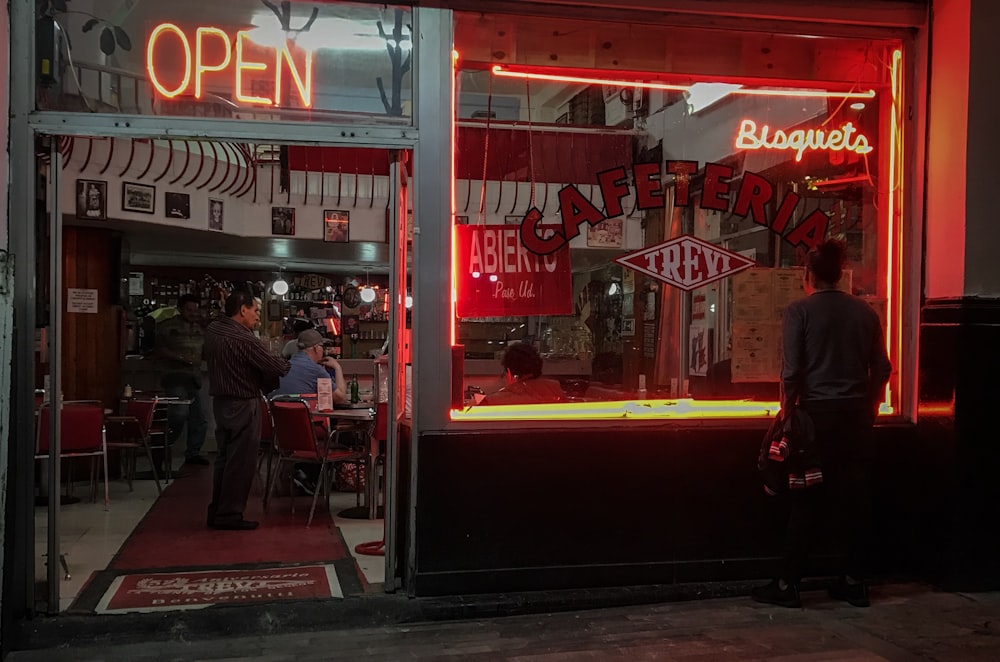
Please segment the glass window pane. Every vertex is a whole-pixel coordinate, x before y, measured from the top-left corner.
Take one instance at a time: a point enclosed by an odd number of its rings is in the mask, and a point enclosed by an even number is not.
[[[266,3],[253,0],[206,2],[191,0],[127,3],[116,0],[78,0],[67,5],[67,11],[55,11],[56,3],[45,3],[53,9],[38,24],[39,51],[48,53],[39,70],[37,105],[39,109],[70,111],[245,119],[347,122],[411,122],[412,13],[409,7],[300,0]]]
[[[694,401],[688,414],[765,415],[779,397],[781,315],[788,302],[802,296],[802,266],[808,248],[831,236],[846,241],[850,261],[840,287],[868,300],[895,334],[899,322],[889,316],[896,285],[893,249],[901,232],[896,201],[901,185],[898,134],[900,44],[896,42],[458,13],[456,17],[457,82],[456,133],[456,342],[465,346],[466,403],[523,405],[515,417],[571,417],[598,407],[524,408],[525,403],[650,402],[649,408],[628,413],[678,415],[677,400]],[[491,397],[512,387],[501,357],[514,343],[532,344],[543,360],[542,375],[559,382],[560,390],[515,388],[523,397]],[[488,417],[472,408],[454,417]],[[742,400],[768,404],[743,409]],[[714,410],[706,401],[733,403]]]

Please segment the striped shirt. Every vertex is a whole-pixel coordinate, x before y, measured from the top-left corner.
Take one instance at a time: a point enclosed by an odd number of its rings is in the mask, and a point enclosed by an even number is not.
[[[276,387],[280,378],[289,371],[289,363],[269,353],[249,329],[229,317],[223,317],[209,324],[204,335],[204,352],[207,363],[211,396],[248,399],[260,397],[262,393],[270,392]]]

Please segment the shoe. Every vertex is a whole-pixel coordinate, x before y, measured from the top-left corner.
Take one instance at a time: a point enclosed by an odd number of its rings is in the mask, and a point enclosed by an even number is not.
[[[294,484],[309,496],[313,496],[316,490],[316,486],[301,470],[296,472],[296,474],[293,479]]]
[[[865,608],[870,606],[870,600],[867,586],[863,583],[850,584],[843,577],[833,585],[829,587],[828,594],[831,599],[848,602],[852,606]]]
[[[207,459],[199,455],[186,458],[183,464],[190,465],[194,465],[207,466],[211,463]]]
[[[258,528],[259,524],[257,521],[251,521],[242,519],[228,522],[216,522],[212,524],[212,528],[219,530],[234,530],[241,531],[254,530]]]
[[[775,579],[766,585],[752,588],[752,599],[757,602],[791,608],[801,608],[801,601],[797,587],[793,584],[788,583],[786,589],[782,590],[779,586],[779,580]]]

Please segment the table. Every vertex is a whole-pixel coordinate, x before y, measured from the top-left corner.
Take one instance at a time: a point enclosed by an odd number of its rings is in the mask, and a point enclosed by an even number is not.
[[[365,452],[367,459],[365,470],[365,503],[362,507],[348,508],[337,514],[341,517],[352,519],[378,519],[377,494],[377,481],[375,467],[375,463],[378,453],[378,446],[373,434],[375,415],[373,402],[370,408],[354,409],[336,409],[328,411],[321,411],[314,409],[315,401],[310,403],[310,410],[313,416],[325,418],[331,420],[331,430],[336,422],[346,422],[351,424],[350,429],[362,432],[365,442]]]

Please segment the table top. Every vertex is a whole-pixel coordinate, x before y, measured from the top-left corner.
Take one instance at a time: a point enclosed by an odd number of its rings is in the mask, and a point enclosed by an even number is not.
[[[310,410],[312,415],[330,418],[332,419],[351,420],[370,421],[374,419],[374,414],[372,409],[338,409],[323,411],[312,408]]]

